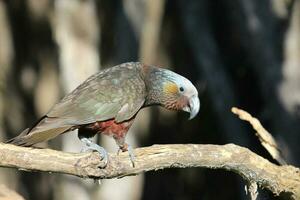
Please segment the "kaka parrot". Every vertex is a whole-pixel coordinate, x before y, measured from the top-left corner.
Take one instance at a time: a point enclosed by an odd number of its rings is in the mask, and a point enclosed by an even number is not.
[[[30,146],[45,141],[72,130],[78,129],[78,136],[87,147],[84,148],[98,151],[106,164],[108,160],[107,153],[102,147],[94,143],[89,139],[98,133],[110,136],[114,138],[120,150],[129,152],[130,158],[134,166],[134,155],[130,146],[125,141],[125,137],[137,114],[142,108],[154,105],[159,105],[170,110],[182,110],[190,113],[190,119],[194,118],[197,114],[200,107],[200,103],[197,90],[191,82],[182,76],[171,71],[153,66],[145,65],[138,62],[131,62],[118,65],[101,71],[95,74],[90,77],[60,101],[44,116],[33,126],[25,130],[18,136],[7,141],[9,143],[21,146]]]

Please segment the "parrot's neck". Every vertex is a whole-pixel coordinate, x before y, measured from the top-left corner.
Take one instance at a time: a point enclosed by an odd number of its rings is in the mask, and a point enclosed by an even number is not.
[[[161,94],[157,91],[151,90],[148,92],[148,96],[147,94],[146,99],[144,105],[146,106],[159,105],[163,105],[162,101],[158,98],[160,95]]]
[[[163,95],[163,84],[164,80],[163,75],[163,70],[165,69],[156,68],[158,67],[148,66],[144,66],[143,73],[143,75],[147,91],[147,95],[145,101],[144,106],[159,105],[160,105],[164,106],[164,101],[163,97],[166,95]]]

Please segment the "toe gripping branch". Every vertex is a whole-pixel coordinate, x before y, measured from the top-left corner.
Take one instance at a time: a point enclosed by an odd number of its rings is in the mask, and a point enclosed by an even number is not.
[[[133,167],[135,167],[135,157],[132,146],[126,143],[125,144],[125,145],[119,147],[118,155],[120,151],[124,152],[128,151],[129,157]]]
[[[86,146],[86,148],[82,150],[85,152],[90,150],[99,152],[99,153],[101,156],[101,160],[104,161],[105,165],[106,166],[108,162],[108,155],[105,149],[97,144],[93,142],[87,138],[81,138],[81,140]]]
[[[81,140],[86,146],[83,150],[83,152],[89,151],[90,150],[99,152],[99,153],[101,156],[101,160],[103,160],[106,166],[108,162],[108,154],[104,148],[93,142],[90,139],[86,138],[81,138]],[[135,167],[135,157],[132,146],[127,144],[123,145],[125,146],[120,146],[120,148],[118,152],[118,154],[120,150],[121,151],[123,152],[128,151],[129,157],[133,167]]]

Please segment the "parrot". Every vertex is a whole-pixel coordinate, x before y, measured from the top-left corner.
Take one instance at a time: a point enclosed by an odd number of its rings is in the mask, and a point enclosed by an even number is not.
[[[124,152],[128,151],[130,159],[133,165],[135,159],[132,147],[125,142],[125,137],[139,111],[143,108],[156,105],[161,106],[167,109],[177,111],[184,111],[190,113],[189,119],[193,118],[198,114],[200,107],[200,102],[197,89],[188,79],[170,70],[137,62],[128,62],[107,68],[91,76],[51,108],[49,112],[38,120],[31,128],[27,128],[19,135],[5,142],[10,143],[15,145],[28,147],[54,138],[58,135],[78,129],[78,137],[84,145],[85,150],[98,151],[102,159],[107,165],[108,159],[108,155],[105,149],[91,140],[96,134],[102,134],[113,137],[120,150]]]

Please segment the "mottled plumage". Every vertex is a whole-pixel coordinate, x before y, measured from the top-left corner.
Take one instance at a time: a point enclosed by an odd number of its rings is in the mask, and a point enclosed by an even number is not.
[[[141,108],[153,105],[160,105],[166,108],[174,110],[183,110],[191,113],[192,118],[198,113],[200,105],[196,88],[185,78],[171,71],[151,66],[144,65],[136,62],[137,63],[126,63],[110,68],[103,70],[89,78],[66,96],[58,103],[33,127],[24,131],[18,136],[7,142],[22,146],[30,146],[53,138],[68,131],[79,129],[79,137],[90,137],[97,133],[102,133],[108,135],[113,136],[119,146],[123,151],[127,150],[127,145],[125,142],[125,136],[133,121],[136,115]]]

